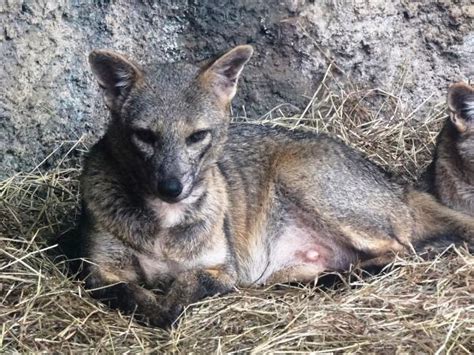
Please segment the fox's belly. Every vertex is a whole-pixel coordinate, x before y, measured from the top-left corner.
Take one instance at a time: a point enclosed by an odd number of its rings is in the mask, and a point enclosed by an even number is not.
[[[323,241],[322,237],[318,232],[306,227],[290,223],[273,236],[257,236],[250,248],[249,257],[242,269],[241,284],[248,286],[276,283],[297,282],[309,282],[314,280],[325,270],[341,269],[348,268],[352,260],[335,246]]]

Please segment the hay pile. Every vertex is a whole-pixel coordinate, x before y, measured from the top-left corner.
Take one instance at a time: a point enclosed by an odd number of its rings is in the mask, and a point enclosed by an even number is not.
[[[77,214],[78,166],[66,153],[55,168],[44,171],[42,166],[29,173],[18,174],[2,182],[0,186],[0,242],[0,346],[1,352],[18,351],[68,351],[115,352],[153,350],[174,352],[291,351],[355,352],[470,353],[474,350],[473,256],[465,250],[452,248],[433,260],[426,261],[416,256],[399,260],[383,274],[361,278],[357,272],[347,275],[340,275],[337,287],[296,286],[277,286],[267,289],[246,289],[224,297],[207,299],[192,307],[187,308],[178,327],[170,332],[136,325],[129,317],[107,309],[84,293],[80,282],[67,278],[62,262],[54,262],[47,256],[51,248],[45,240],[69,227]],[[261,119],[266,123],[297,127],[329,132],[366,153],[370,159],[399,174],[406,180],[413,181],[429,161],[435,138],[445,117],[443,104],[426,103],[422,111],[428,113],[420,118],[417,110],[407,110],[396,94],[375,90],[342,89],[330,90],[323,83],[303,112],[295,117],[284,117],[276,109]],[[72,152],[85,148],[79,142],[63,144]]]

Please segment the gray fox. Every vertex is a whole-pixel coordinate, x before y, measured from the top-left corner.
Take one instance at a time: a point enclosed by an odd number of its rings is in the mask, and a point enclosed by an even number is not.
[[[433,161],[427,171],[425,178],[427,180],[428,190],[438,198],[440,202],[454,209],[468,214],[474,217],[474,88],[464,83],[455,83],[448,89],[448,100],[449,118],[446,122],[438,137]]]
[[[83,210],[80,226],[81,254],[89,260],[84,273],[87,287],[94,297],[126,312],[133,312],[138,319],[153,325],[166,327],[173,323],[185,306],[207,296],[234,291],[235,287],[290,282],[311,282],[323,271],[348,270],[352,264],[386,263],[397,253],[424,248],[438,240],[449,241],[452,237],[470,243],[474,234],[474,220],[467,215],[444,206],[429,194],[393,182],[386,172],[346,145],[326,135],[253,124],[231,123],[228,112],[241,72],[254,51],[250,45],[240,45],[199,68],[182,64],[159,65],[145,69],[119,54],[104,50],[93,51],[89,57],[90,64],[101,88],[111,117],[106,134],[92,148],[86,160],[81,180]],[[456,117],[470,116],[472,110],[461,108]],[[453,109],[460,108],[455,94]]]

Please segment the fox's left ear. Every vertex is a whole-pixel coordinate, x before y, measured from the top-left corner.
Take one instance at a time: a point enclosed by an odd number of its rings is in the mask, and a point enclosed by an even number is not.
[[[238,79],[244,66],[253,54],[253,48],[249,45],[240,45],[227,52],[203,68],[202,68],[199,76],[199,80],[205,88],[211,90],[218,98],[223,105],[227,106],[235,95],[236,92]]]
[[[448,97],[447,101],[450,112],[450,119],[460,133],[467,131],[470,127],[474,128],[474,88],[467,84],[462,82],[452,84],[448,90]]]

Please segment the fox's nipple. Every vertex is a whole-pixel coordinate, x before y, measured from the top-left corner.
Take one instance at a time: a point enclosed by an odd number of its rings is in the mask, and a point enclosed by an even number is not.
[[[315,250],[309,250],[308,252],[307,250],[305,257],[310,261],[316,261],[319,257],[319,252],[318,252]]]

